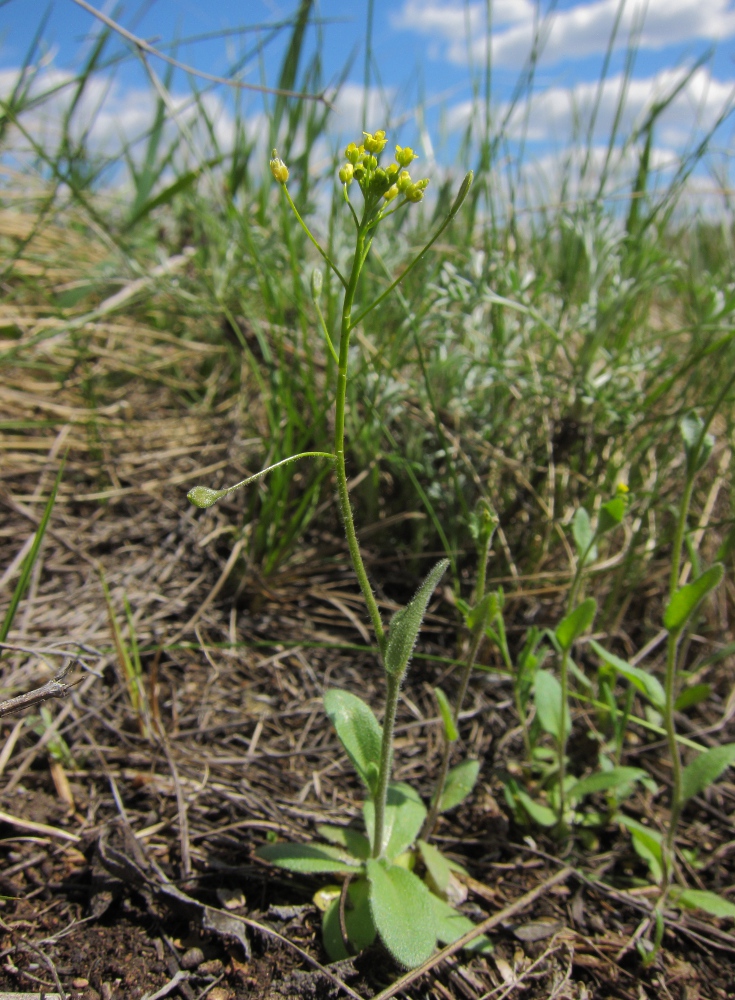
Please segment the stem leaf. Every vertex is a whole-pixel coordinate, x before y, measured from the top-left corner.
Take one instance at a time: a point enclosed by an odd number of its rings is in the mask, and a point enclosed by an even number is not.
[[[592,544],[594,534],[589,516],[585,508],[579,507],[576,511],[572,523],[572,533],[577,551],[578,558],[581,559],[586,556],[585,563],[593,562],[597,555],[595,548]]]
[[[393,783],[388,786],[387,792],[381,852],[391,861],[413,845],[426,818],[427,810],[418,793],[410,786],[404,783]],[[375,833],[375,806],[373,800],[366,800],[363,805],[363,815],[370,843],[373,844]]]
[[[452,715],[452,710],[446,695],[441,688],[435,687],[434,692],[442,719],[444,734],[447,741],[452,742],[456,741],[458,737],[458,731]]]
[[[706,683],[699,683],[684,689],[675,700],[674,707],[674,711],[682,711],[696,705],[710,697],[712,688],[710,684]]]
[[[362,833],[349,827],[338,827],[325,824],[321,824],[316,827],[319,835],[332,844],[344,849],[353,857],[361,861],[367,860],[370,855],[370,845],[368,840]]]
[[[391,676],[401,678],[407,669],[423,620],[430,599],[441,578],[449,565],[449,561],[445,559],[439,562],[429,573],[410,602],[396,613],[391,620],[390,631],[386,647],[384,660],[386,672]]]
[[[561,732],[562,718],[562,711],[564,716],[564,735],[568,736],[571,729],[570,713],[563,710],[562,688],[560,682],[549,670],[537,670],[535,677],[535,702],[537,714],[541,727],[551,736],[558,738]]]
[[[472,791],[479,775],[480,767],[480,761],[467,759],[448,772],[444,788],[439,803],[439,812],[447,812],[461,803]]]
[[[435,915],[437,938],[442,945],[451,944],[466,933],[474,928],[474,924],[469,918],[458,912],[449,904],[437,896],[432,894],[431,898]],[[469,944],[465,950],[479,952],[487,954],[493,951],[493,946],[491,942],[485,935],[481,935]]]
[[[735,743],[731,743],[712,748],[698,755],[682,772],[682,802],[685,802],[705,789],[717,779],[735,760]]]
[[[725,918],[723,917],[735,918],[735,904],[713,892],[693,889],[688,889],[676,895],[676,902],[689,908],[699,909],[716,917]]]
[[[349,883],[345,908],[345,925],[350,942],[360,951],[372,945],[377,933],[369,905],[369,887],[367,881],[362,878]],[[349,957],[343,942],[339,917],[340,899],[338,895],[330,904],[322,916],[322,932],[324,946],[332,961],[340,961]]]
[[[451,869],[447,860],[437,848],[423,840],[419,839],[417,845],[422,859],[435,889],[440,895],[445,896],[451,875]]]
[[[324,694],[325,710],[336,731],[339,738],[355,769],[371,795],[375,794],[381,754],[382,729],[370,707],[358,697],[346,691],[338,689],[331,689]]]
[[[420,879],[405,868],[389,864],[383,860],[370,859],[366,865],[370,887],[369,896],[371,914],[378,933],[386,948],[399,963],[407,968],[414,968],[430,957],[436,945],[436,926],[435,913],[430,891]]]
[[[468,612],[466,616],[466,622],[468,627],[471,631],[478,627],[485,628],[496,616],[501,611],[497,592],[489,592],[473,607]]]
[[[568,651],[579,636],[583,634],[592,624],[596,614],[597,604],[594,598],[588,598],[580,604],[558,624],[555,633],[557,639],[563,651]]]
[[[681,588],[675,593],[665,610],[663,621],[665,628],[672,633],[677,633],[681,631],[701,601],[713,590],[718,586],[724,576],[724,564],[716,563],[695,580]]]
[[[549,807],[541,803],[536,802],[528,793],[519,788],[515,792],[515,796],[521,804],[532,820],[542,827],[549,828],[556,826],[559,819],[557,813]]]
[[[568,792],[569,799],[577,802],[587,795],[602,791],[608,791],[645,778],[647,773],[644,769],[633,767],[615,767],[609,770],[597,772],[577,782]]]
[[[594,640],[590,640],[590,645],[601,659],[618,673],[624,677],[658,709],[663,709],[665,702],[665,693],[663,687],[656,677],[639,667],[633,665],[611,653]]]
[[[597,531],[598,535],[603,535],[618,525],[623,522],[627,507],[627,500],[625,494],[619,494],[601,506],[598,519],[598,526]]]
[[[336,847],[328,845],[281,843],[262,845],[256,852],[256,856],[288,870],[303,873],[331,873],[354,874],[360,870],[360,862]]]
[[[679,426],[684,445],[688,472],[691,477],[702,469],[708,460],[714,447],[714,438],[708,434],[703,435],[704,423],[698,415],[692,412],[684,417],[680,422]]]
[[[617,818],[621,824],[631,833],[634,848],[637,854],[648,864],[651,875],[655,882],[660,884],[663,877],[663,858],[662,837],[660,833],[621,813]]]

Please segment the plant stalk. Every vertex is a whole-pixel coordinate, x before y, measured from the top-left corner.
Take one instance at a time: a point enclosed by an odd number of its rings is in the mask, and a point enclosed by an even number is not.
[[[338,365],[338,377],[335,407],[335,427],[334,448],[339,508],[348,544],[351,561],[366,603],[378,644],[382,655],[385,645],[385,634],[378,606],[364,566],[355,529],[348,489],[345,458],[345,412],[349,347],[351,327],[351,312],[365,252],[366,235],[362,226],[358,231],[356,249],[343,303]]]
[[[383,843],[386,805],[388,785],[392,767],[393,753],[393,735],[398,701],[402,677],[387,674],[387,690],[385,714],[383,722],[383,729],[378,787],[374,798],[375,812],[374,838],[372,851],[374,859],[380,857],[383,852]]]

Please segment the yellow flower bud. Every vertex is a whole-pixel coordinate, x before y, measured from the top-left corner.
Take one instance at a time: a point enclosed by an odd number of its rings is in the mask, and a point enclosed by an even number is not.
[[[619,482],[617,485],[616,492],[623,495],[627,494],[629,491],[629,487],[624,482]]]
[[[411,186],[412,182],[410,174],[407,170],[402,170],[399,175],[397,182],[397,187],[400,192],[404,192]]]
[[[397,175],[399,171],[399,167],[397,163],[392,163],[385,168],[386,175],[391,179],[394,179]]]
[[[364,144],[367,151],[373,154],[378,154],[382,152],[387,142],[384,130],[379,130],[374,133],[363,133],[365,137]]]
[[[352,181],[354,173],[354,168],[351,163],[347,163],[340,169],[338,174],[340,181],[344,184],[348,184]]]
[[[420,202],[423,198],[423,190],[416,184],[412,184],[405,190],[405,196],[408,201],[414,203]]]
[[[399,165],[403,167],[409,166],[414,159],[418,158],[418,155],[414,153],[413,149],[409,147],[401,147],[397,145],[396,147],[396,159]]]
[[[386,202],[390,202],[396,198],[399,193],[397,185],[393,184],[385,193],[383,197]]]
[[[272,158],[270,161],[270,166],[271,172],[275,180],[279,183],[284,184],[287,182],[289,175],[289,170],[283,161],[278,157],[277,150],[273,149],[272,154]]]
[[[378,162],[376,157],[373,155],[369,155],[364,158],[364,163],[367,169],[371,170],[375,170]]]
[[[359,147],[353,142],[345,148],[345,157],[352,166],[356,165],[360,158],[361,152]]]

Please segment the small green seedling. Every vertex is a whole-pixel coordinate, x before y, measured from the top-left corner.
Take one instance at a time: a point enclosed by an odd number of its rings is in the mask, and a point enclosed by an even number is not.
[[[327,691],[324,707],[368,795],[363,808],[364,833],[348,827],[321,826],[318,831],[326,843],[265,845],[257,852],[262,859],[296,872],[338,875],[343,878],[343,889],[318,896],[324,905],[323,934],[325,946],[332,959],[343,958],[380,940],[397,961],[407,967],[417,966],[432,954],[438,943],[453,942],[474,925],[447,902],[446,892],[453,864],[428,842],[430,831],[420,836],[432,816],[458,805],[472,790],[480,764],[468,760],[451,771],[444,770],[429,811],[411,786],[391,782],[394,727],[399,694],[429,602],[447,567],[447,560],[440,561],[429,573],[410,602],[394,615],[387,633],[360,552],[350,503],[345,456],[345,411],[351,333],[362,319],[382,302],[417,263],[458,213],[472,183],[472,172],[468,173],[446,218],[430,241],[383,293],[353,316],[361,274],[377,229],[385,218],[422,199],[429,179],[413,180],[408,169],[417,156],[410,148],[397,146],[395,160],[384,167],[379,160],[387,142],[384,131],[365,133],[363,143],[349,143],[339,175],[345,202],[355,226],[355,247],[350,268],[344,274],[324,250],[301,217],[288,191],[289,169],[274,151],[269,167],[295,217],[344,290],[338,338],[330,332],[319,304],[324,279],[320,271],[312,282],[312,297],[322,336],[337,367],[334,412],[334,446],[332,452],[308,452],[288,457],[279,466],[310,456],[328,460],[334,468],[339,508],[353,566],[370,616],[386,681],[386,704],[382,726],[368,705],[346,690]],[[229,493],[257,480],[278,466],[273,466],[227,489],[214,490],[199,485],[188,493],[190,502],[205,508]],[[452,743],[459,709],[447,714],[443,711],[448,746]],[[361,204],[354,205],[349,193],[352,185],[361,191]],[[479,938],[472,947],[485,950],[491,943]]]
[[[636,782],[647,778],[646,773],[639,768],[624,768],[602,756],[599,770],[581,779],[568,774],[566,748],[572,729],[570,706],[569,677],[572,672],[582,686],[591,687],[590,682],[572,659],[574,645],[593,625],[598,610],[594,598],[578,599],[585,572],[597,557],[599,540],[623,521],[627,506],[627,487],[621,484],[613,497],[600,507],[595,526],[585,508],[578,508],[572,520],[572,534],[576,550],[576,567],[568,595],[566,614],[553,631],[530,630],[516,667],[512,666],[501,613],[496,618],[487,632],[500,648],[504,660],[513,671],[516,708],[523,730],[527,761],[539,776],[545,799],[534,798],[511,777],[505,783],[505,796],[518,819],[527,818],[565,837],[571,828],[598,825],[606,820],[597,813],[580,811],[580,804],[587,796],[603,791],[618,798],[630,793]],[[554,651],[559,664],[558,675],[542,665],[550,650]],[[534,724],[529,727],[526,714],[532,689],[535,709]],[[538,744],[538,737],[544,733],[554,742],[551,748]],[[540,646],[545,638],[549,646]]]
[[[715,440],[708,432],[708,425],[695,414],[687,414],[679,425],[684,448],[686,477],[675,531],[669,589],[669,600],[663,614],[663,626],[667,633],[666,671],[662,706],[659,691],[655,691],[661,710],[672,766],[672,789],[669,821],[665,835],[655,837],[657,847],[653,847],[650,832],[643,834],[628,817],[622,822],[631,831],[635,850],[648,861],[652,877],[660,886],[661,892],[652,917],[653,936],[639,941],[639,951],[646,966],[655,960],[662,944],[664,928],[663,911],[669,899],[686,906],[700,908],[717,916],[735,916],[735,907],[714,893],[684,889],[673,884],[676,860],[676,833],[683,808],[690,799],[704,790],[735,762],[735,744],[728,744],[702,751],[687,766],[683,768],[675,721],[675,711],[680,692],[680,668],[679,657],[681,640],[705,598],[719,586],[724,574],[724,564],[717,562],[691,582],[680,586],[681,560],[695,479],[711,455]]]

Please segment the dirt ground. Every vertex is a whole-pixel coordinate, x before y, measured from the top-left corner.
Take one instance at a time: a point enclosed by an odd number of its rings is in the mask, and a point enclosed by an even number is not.
[[[66,652],[80,655],[71,697],[48,705],[49,716],[10,716],[0,722],[0,991],[65,991],[75,998],[248,998],[377,996],[403,974],[380,947],[326,970],[313,894],[325,881],[272,870],[252,854],[267,837],[309,838],[318,822],[340,823],[359,815],[360,789],[324,716],[321,699],[327,687],[347,687],[380,708],[381,677],[365,646],[361,602],[327,512],[296,553],[267,581],[247,561],[237,497],[201,514],[186,504],[185,491],[196,482],[231,481],[253,471],[247,460],[258,442],[247,439],[237,403],[200,418],[180,401],[179,386],[162,384],[153,391],[128,384],[96,411],[82,397],[81,377],[62,385],[19,370],[0,385],[0,405],[11,418],[34,426],[2,434],[0,567],[4,573],[35,528],[62,454],[68,449],[66,470],[42,553],[4,654],[3,689],[18,694],[48,680]],[[470,801],[440,823],[437,840],[471,872],[464,911],[476,921],[500,913],[491,957],[451,956],[404,990],[414,998],[595,998],[696,1000],[735,997],[735,937],[729,922],[672,910],[659,964],[643,972],[634,946],[654,897],[627,835],[613,826],[559,858],[554,841],[512,822],[502,796],[502,776],[522,751],[509,683],[491,672],[476,681],[462,723],[462,752],[483,760],[480,782]],[[428,796],[440,753],[440,729],[431,692],[457,650],[456,624],[447,605],[436,601],[399,707],[395,773]],[[701,852],[685,874],[691,885],[729,893],[735,884],[735,786],[727,777],[685,811],[679,845]],[[714,688],[708,703],[680,720],[704,743],[734,741],[731,660],[705,678]],[[655,775],[662,791],[652,803],[643,795],[630,801],[628,811],[655,826],[665,814],[669,768],[664,749],[641,730],[629,750]],[[130,644],[123,599],[129,602],[145,679],[146,712],[135,711],[103,593],[104,578],[125,643]],[[103,367],[118,337],[135,344],[136,327],[109,323],[91,340],[91,363]],[[503,910],[569,865],[574,870],[520,913],[503,918]],[[551,586],[533,602],[539,622],[554,611],[557,594]],[[406,568],[398,561],[373,567],[376,576],[400,581]],[[580,768],[591,751],[581,736],[570,750]],[[14,582],[12,575],[0,595],[0,616],[4,615]],[[146,352],[166,343],[147,330]],[[515,605],[520,622],[528,602],[520,594]],[[383,593],[384,612],[396,605]]]

